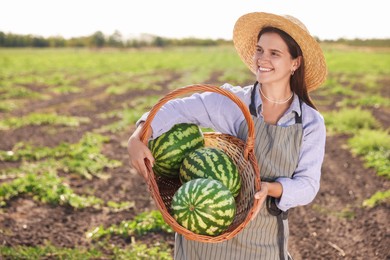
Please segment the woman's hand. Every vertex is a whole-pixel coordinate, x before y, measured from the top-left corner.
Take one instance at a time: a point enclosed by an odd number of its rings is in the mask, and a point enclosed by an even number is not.
[[[261,187],[260,191],[259,191],[254,195],[255,199],[259,200],[257,207],[255,210],[255,211],[251,218],[251,221],[255,218],[260,211],[264,202],[267,197],[269,188],[268,187],[269,182],[261,182]]]
[[[256,217],[264,203],[265,199],[269,196],[277,198],[280,198],[282,194],[283,190],[283,189],[282,185],[278,182],[261,182],[261,189],[254,195],[255,199],[259,200],[258,205],[251,219],[252,220]]]
[[[151,152],[147,146],[141,140],[140,134],[143,124],[142,122],[135,131],[130,137],[128,141],[128,147],[127,145],[128,152],[130,159],[130,166],[136,169],[139,174],[147,181],[148,179],[148,172],[149,170],[146,165],[148,162],[152,168],[154,163],[154,158]],[[148,139],[151,135],[151,129],[148,129],[147,134]]]

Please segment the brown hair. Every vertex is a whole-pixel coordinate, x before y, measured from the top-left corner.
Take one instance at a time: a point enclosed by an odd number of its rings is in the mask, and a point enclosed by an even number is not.
[[[288,47],[290,55],[295,59],[301,56],[301,63],[299,67],[290,78],[290,86],[292,91],[297,94],[300,99],[313,108],[317,110],[308,93],[306,84],[304,79],[304,75],[305,75],[303,54],[301,49],[297,42],[288,34],[282,30],[274,27],[265,27],[261,29],[258,35],[257,40],[259,40],[261,36],[265,33],[272,32],[277,33],[284,41]]]

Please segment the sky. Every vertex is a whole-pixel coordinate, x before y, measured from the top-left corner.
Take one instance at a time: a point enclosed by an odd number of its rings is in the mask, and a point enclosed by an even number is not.
[[[288,14],[294,16],[302,21],[313,35],[322,40],[344,38],[349,39],[390,38],[390,29],[389,0],[383,0],[249,0],[103,0],[0,0],[0,31],[7,33],[40,35],[44,37],[55,36],[61,36],[67,38],[83,36],[88,36],[98,31],[110,36],[116,29],[126,38],[144,33],[171,38],[183,38],[192,37],[216,39],[220,38],[230,40],[235,22],[241,15],[251,12],[267,12],[283,15]]]

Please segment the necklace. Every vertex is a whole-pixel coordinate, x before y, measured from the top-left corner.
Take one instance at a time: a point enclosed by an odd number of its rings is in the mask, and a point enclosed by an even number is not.
[[[261,94],[263,94],[261,95],[265,97],[264,98],[273,103],[278,104],[282,104],[286,103],[293,97],[293,93],[291,93],[291,96],[285,100],[282,101],[274,100],[271,99],[266,96],[265,95],[262,91],[262,90],[261,86],[259,89]]]

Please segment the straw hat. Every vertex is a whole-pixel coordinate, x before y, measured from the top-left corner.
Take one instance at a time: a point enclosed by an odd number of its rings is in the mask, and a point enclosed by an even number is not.
[[[256,74],[256,69],[253,63],[253,58],[256,48],[258,34],[263,27],[271,26],[282,30],[289,34],[299,45],[303,53],[305,69],[305,81],[309,92],[320,86],[326,80],[327,70],[325,60],[322,50],[319,44],[310,34],[306,27],[297,19],[291,16],[281,16],[273,14],[261,12],[254,12],[243,15],[239,18],[234,26],[233,39],[234,45],[240,57],[253,73]]]

